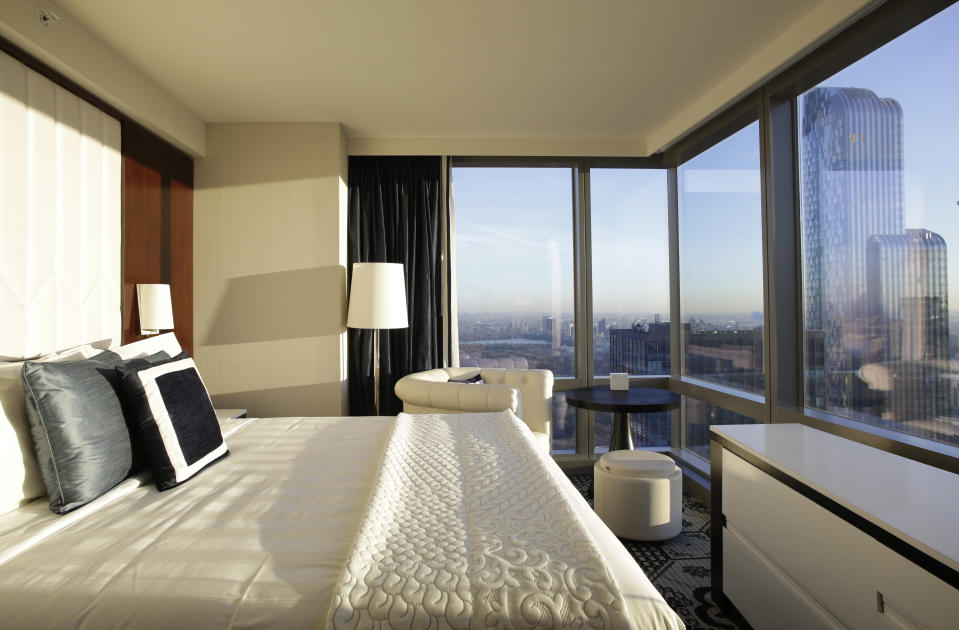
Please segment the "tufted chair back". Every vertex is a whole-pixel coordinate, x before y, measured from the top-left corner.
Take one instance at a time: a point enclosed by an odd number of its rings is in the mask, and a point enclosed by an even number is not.
[[[529,426],[537,439],[548,452],[550,448],[553,376],[551,371],[532,369],[468,368],[441,368],[407,375],[397,382],[394,393],[403,401],[405,413],[458,413],[511,410]],[[483,383],[457,383],[449,380],[468,378],[477,374],[481,375]]]

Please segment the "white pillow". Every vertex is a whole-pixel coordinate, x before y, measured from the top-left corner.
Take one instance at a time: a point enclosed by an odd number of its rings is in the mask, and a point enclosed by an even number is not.
[[[111,350],[125,360],[149,356],[161,351],[165,351],[171,358],[176,356],[183,351],[173,332],[167,333],[149,337],[113,349]]]
[[[21,380],[22,361],[0,363],[0,514],[4,514],[44,495],[45,488],[37,463],[26,413],[26,405]],[[56,362],[88,358],[103,351],[90,345],[86,345],[45,356],[35,360]]]

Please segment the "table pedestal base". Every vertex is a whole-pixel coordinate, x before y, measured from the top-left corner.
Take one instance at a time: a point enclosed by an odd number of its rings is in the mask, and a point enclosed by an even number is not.
[[[617,412],[613,414],[613,424],[609,451],[622,450],[633,450],[634,447],[631,434],[629,414]]]

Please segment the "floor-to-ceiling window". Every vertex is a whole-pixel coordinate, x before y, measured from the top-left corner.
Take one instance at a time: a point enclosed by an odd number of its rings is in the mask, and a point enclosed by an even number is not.
[[[574,297],[574,224],[573,169],[569,167],[491,167],[455,166],[452,170],[455,229],[455,267],[457,294],[458,359],[461,366],[550,369],[558,383],[553,409],[553,451],[576,450],[576,411],[566,407],[562,393],[563,380],[576,377]]]
[[[590,168],[589,173],[590,206],[593,375],[602,380],[612,372],[627,373],[631,375],[670,375],[670,345],[667,174],[665,169],[607,168]],[[671,445],[671,412],[635,415],[630,420],[636,447],[667,447]],[[610,413],[595,413],[595,450],[606,451],[610,443],[612,418]]]
[[[745,394],[762,397],[765,387],[763,350],[764,338],[764,312],[759,122],[753,122],[680,165],[677,170],[682,358],[681,375],[685,377]],[[709,425],[751,422],[746,416],[696,400],[687,395],[683,403],[682,447],[708,458]]]
[[[908,434],[959,445],[959,310],[959,184],[959,82],[956,78],[959,55],[959,6],[953,6],[799,95],[797,139],[800,172],[803,304],[805,344],[805,405]]]
[[[495,160],[453,158],[451,171],[454,235],[457,336],[457,357],[460,365],[544,368],[554,372],[553,453],[591,457],[594,452],[609,449],[611,415],[579,411],[565,404],[565,389],[607,382],[610,371],[630,373],[633,377],[653,376],[668,377],[670,369],[667,170],[654,164],[591,168],[587,159],[571,161],[566,165],[500,164]],[[671,413],[633,416],[634,442],[639,446],[670,447],[672,434]],[[580,305],[575,304],[577,278],[581,278]]]

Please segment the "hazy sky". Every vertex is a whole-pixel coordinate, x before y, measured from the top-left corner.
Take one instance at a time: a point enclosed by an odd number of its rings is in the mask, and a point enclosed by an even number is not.
[[[523,168],[519,169],[455,168],[452,176],[455,205],[458,297],[460,311],[572,311],[573,297],[572,186],[570,169]],[[880,97],[896,99],[903,108],[907,228],[923,227],[943,235],[948,247],[949,282],[953,308],[959,305],[959,68],[959,6],[954,6],[821,84],[825,86],[870,88]],[[680,232],[681,294],[684,313],[747,312],[762,309],[762,274],[758,126],[756,122],[680,168]],[[668,312],[668,269],[665,171],[595,169],[591,171],[594,305],[595,312]]]
[[[591,169],[591,193],[594,309],[595,313],[618,312],[634,313],[639,312],[669,313],[668,241],[666,171],[662,170],[610,169]]]
[[[759,140],[758,123],[753,123],[678,168],[679,195],[680,287],[682,313],[748,312],[762,310],[762,245]]]
[[[456,238],[457,299],[460,312],[482,311],[507,312],[551,311],[571,312],[573,304],[572,178],[570,169],[538,168],[455,168],[453,172],[453,186]]]

